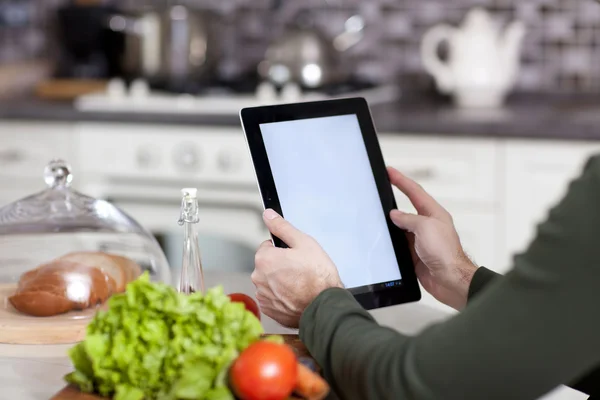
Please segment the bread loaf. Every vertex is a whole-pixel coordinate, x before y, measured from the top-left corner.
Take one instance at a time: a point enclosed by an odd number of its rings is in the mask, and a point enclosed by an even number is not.
[[[142,269],[137,263],[130,259],[122,256],[114,255],[109,255],[113,260],[119,267],[124,273],[125,277],[125,285],[123,288],[124,291],[127,283],[131,282],[137,279],[142,273]]]
[[[23,274],[20,279],[16,293],[8,299],[12,305],[19,311],[32,316],[49,316],[61,314],[73,310],[80,310],[95,306],[106,301],[112,294],[124,291],[127,284],[137,278],[141,273],[141,268],[133,261],[124,257],[98,252],[76,252],[68,254]]]
[[[22,313],[38,317],[44,317],[62,314],[72,310],[73,308],[72,303],[63,296],[61,296],[47,292],[39,292],[24,292],[18,293],[10,297],[9,300],[13,307]]]
[[[118,293],[124,291],[127,283],[126,278],[125,271],[113,260],[112,256],[106,253],[98,252],[73,252],[59,258],[58,260],[80,263],[99,269],[108,277],[109,275],[114,280],[115,284],[111,291]]]
[[[38,268],[30,273],[24,275],[15,294],[8,299],[17,310],[30,315],[39,316],[47,316],[60,314],[71,310],[84,309],[105,301],[112,293],[110,287],[113,278],[108,278],[100,269],[81,264],[65,261],[55,260]]]

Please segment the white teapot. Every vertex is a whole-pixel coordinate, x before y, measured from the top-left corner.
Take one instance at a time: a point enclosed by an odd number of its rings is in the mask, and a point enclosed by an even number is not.
[[[525,31],[524,23],[517,21],[512,22],[505,32],[500,32],[488,12],[480,8],[469,10],[461,27],[457,28],[447,25],[437,25],[427,31],[423,38],[421,49],[422,61],[426,70],[434,76],[439,90],[444,93],[453,95],[456,103],[461,107],[497,107],[501,105],[506,95],[514,83],[519,65],[521,46]],[[449,58],[446,63],[438,57],[438,47],[443,41],[447,41],[449,46]]]

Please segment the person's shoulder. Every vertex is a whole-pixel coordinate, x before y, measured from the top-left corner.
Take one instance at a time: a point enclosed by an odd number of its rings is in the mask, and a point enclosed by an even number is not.
[[[587,183],[586,184],[589,188],[593,187],[595,192],[596,190],[600,192],[600,153],[593,155],[589,157],[585,163],[580,180]]]
[[[584,169],[584,173],[595,175],[600,177],[600,153],[592,155],[588,158],[585,164]]]

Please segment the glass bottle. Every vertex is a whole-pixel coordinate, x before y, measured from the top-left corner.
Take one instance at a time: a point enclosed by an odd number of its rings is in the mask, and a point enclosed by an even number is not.
[[[177,224],[184,226],[184,235],[183,254],[181,274],[178,291],[188,294],[193,293],[197,291],[204,292],[204,280],[200,254],[197,229],[196,225],[199,221],[199,210],[197,196],[197,189],[193,188],[184,188],[182,191],[182,197],[180,217]]]

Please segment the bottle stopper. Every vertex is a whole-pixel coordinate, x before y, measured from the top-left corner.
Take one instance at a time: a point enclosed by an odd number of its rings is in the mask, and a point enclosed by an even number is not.
[[[195,188],[183,188],[181,191],[182,195],[185,197],[189,197],[193,199],[197,198],[197,189]]]

